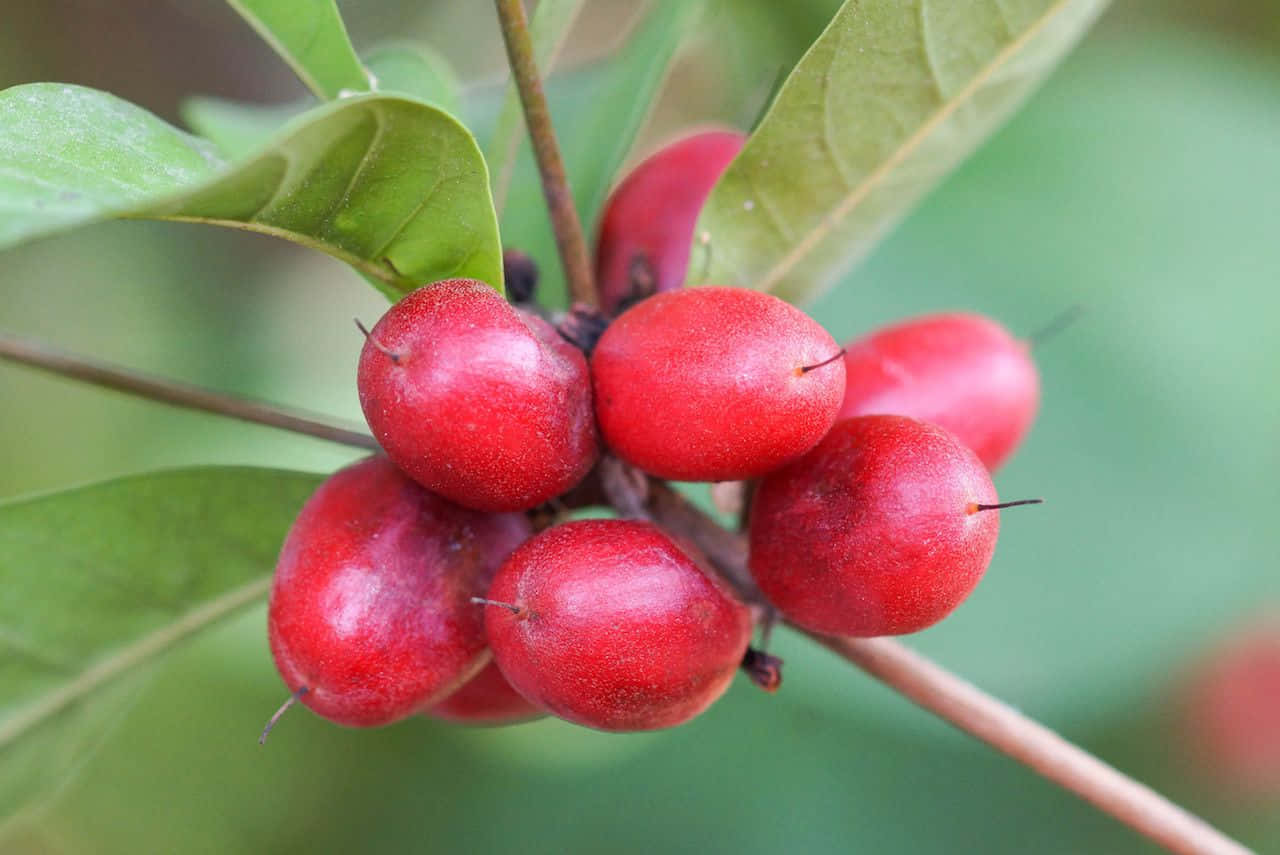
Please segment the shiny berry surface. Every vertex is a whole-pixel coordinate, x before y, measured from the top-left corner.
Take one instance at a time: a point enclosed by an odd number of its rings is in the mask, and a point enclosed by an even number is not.
[[[1021,442],[1034,420],[1039,402],[1039,377],[1026,342],[1018,340],[996,322],[978,315],[955,313],[920,317],[888,326],[849,344],[846,353],[846,391],[839,418],[871,414],[896,414],[934,423],[952,432],[992,470],[1005,461]]]
[[[607,731],[645,730],[675,726],[699,714],[726,690],[744,655],[751,629],[749,611],[700,569],[668,537],[649,523],[615,520],[587,520],[555,526],[530,539],[503,564],[490,589],[489,599],[513,605],[519,612],[493,605],[485,606],[486,628],[495,659],[505,676],[521,694],[569,721]]]
[[[423,486],[457,503],[481,510],[519,510],[531,508],[565,491],[586,475],[598,454],[586,358],[541,319],[516,311],[494,290],[475,280],[448,280],[416,290],[392,307],[373,329],[359,358],[358,387],[361,405],[372,432],[394,462]]]
[[[649,298],[623,313],[607,328],[592,354],[591,367],[598,419],[605,441],[620,457],[651,474],[676,480],[699,481],[736,480],[760,476],[812,449],[832,425],[844,393],[844,369],[837,344],[821,326],[798,309],[771,295],[745,289],[709,287],[674,291]]]
[[[958,606],[977,585],[993,555],[999,528],[999,511],[977,509],[998,501],[986,467],[952,435],[939,427],[899,416],[865,416],[839,422],[813,452],[762,480],[752,502],[749,526],[751,571],[765,596],[795,623],[816,632],[855,636],[876,636],[915,632],[936,623]]]
[[[717,180],[744,145],[745,135],[737,131],[713,130],[693,134],[666,145],[636,166],[614,189],[606,203],[595,250],[596,276],[604,311],[612,315],[650,293],[677,289],[683,285],[690,257],[694,228],[702,206]],[[641,283],[653,291],[636,294],[636,286]]]
[[[475,676],[443,700],[426,710],[428,716],[461,724],[482,725],[502,725],[531,720],[546,715],[543,709],[527,700],[512,688],[495,663],[491,662]]]
[[[285,540],[273,580],[268,615],[269,642],[278,668],[290,691],[306,688],[299,701],[326,718],[348,726],[377,726],[401,719],[448,695],[486,663],[483,622],[470,598],[483,593],[501,561],[531,533],[524,515],[484,513],[462,508],[429,492],[405,476],[381,455],[353,464],[329,477],[307,501]]]

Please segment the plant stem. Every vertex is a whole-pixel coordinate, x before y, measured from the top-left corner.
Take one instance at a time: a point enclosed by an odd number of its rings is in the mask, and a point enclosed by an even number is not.
[[[599,305],[582,226],[573,200],[536,63],[527,19],[521,0],[494,0],[513,76],[519,93],[527,127],[536,159],[564,273],[572,300],[594,306]]]
[[[380,448],[372,436],[355,428],[338,425],[312,414],[234,396],[221,394],[207,389],[147,375],[55,349],[43,343],[0,332],[0,359],[27,365],[55,374],[175,406],[203,411],[375,451]]]
[[[1193,855],[1247,855],[1251,851],[1141,783],[1129,777],[1045,727],[890,638],[859,639],[826,637],[800,630],[807,635],[924,708],[1069,791],[1172,852]]]
[[[1002,702],[891,639],[857,639],[828,637],[797,629],[933,714],[1002,752],[1170,850],[1187,855],[1246,855],[1250,851],[1198,818]],[[44,345],[0,333],[0,358],[27,364],[74,379],[119,390],[172,405],[196,409],[306,434],[366,449],[377,448],[371,436],[262,403],[150,377],[56,351]],[[651,478],[644,493],[645,510],[662,528],[696,543],[724,580],[749,602],[761,602],[747,567],[746,537],[725,529],[665,483]],[[575,488],[589,503],[601,500],[600,491],[588,483]],[[0,732],[0,745],[14,733],[10,722]]]
[[[925,709],[1021,763],[1171,851],[1191,855],[1246,855],[1249,851],[1202,820],[1031,719],[890,638],[861,639],[829,637],[792,626]],[[649,513],[666,530],[691,539],[701,548],[722,576],[747,602],[761,599],[746,565],[747,550],[746,537],[725,530],[663,482],[652,481],[649,487]]]

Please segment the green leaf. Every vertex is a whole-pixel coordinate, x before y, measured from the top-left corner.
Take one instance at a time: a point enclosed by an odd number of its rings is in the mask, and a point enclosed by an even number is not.
[[[527,137],[518,91],[513,81],[507,87],[494,132],[485,150],[486,160],[489,166],[496,210],[501,217],[519,146]],[[537,67],[543,76],[548,75],[583,4],[583,0],[542,0],[537,6],[529,28]]]
[[[264,597],[283,536],[304,500],[319,482],[320,476],[274,470],[241,468],[198,468],[142,475],[0,505],[0,586],[6,593],[0,601],[0,789],[0,821],[6,820],[57,788],[127,704],[131,678],[185,640]]]
[[[638,28],[615,58],[602,67],[551,79],[548,96],[575,200],[584,224],[591,228],[618,170],[648,114],[677,49],[701,13],[703,0],[655,0]],[[528,214],[544,205],[537,171],[527,141],[518,156],[502,218],[503,243],[526,251],[540,263],[544,279],[543,297],[549,305],[563,300],[564,287],[548,218]]]
[[[316,106],[316,99],[308,97],[283,104],[267,105],[206,96],[194,96],[183,100],[181,107],[182,118],[196,133],[214,142],[223,153],[232,158],[245,156],[262,144],[290,120]],[[404,43],[391,43],[374,49],[365,58],[366,66],[377,82],[377,92],[409,95],[439,107],[456,116],[460,107],[460,83],[444,57],[423,46]]]
[[[422,283],[454,276],[473,277],[501,288],[501,256],[484,162],[471,134],[447,113],[418,101],[391,95],[359,95],[317,108],[294,120],[254,155],[227,168],[210,145],[113,96],[85,88],[52,84],[29,84],[0,92],[0,247],[108,217],[142,217],[206,223],[274,235],[320,250],[351,264],[393,299]]]
[[[280,104],[259,104],[209,96],[192,96],[183,100],[179,110],[183,120],[196,133],[214,143],[220,152],[231,158],[240,158],[250,154],[290,121],[317,105],[315,99],[307,98]]]
[[[708,199],[696,229],[709,237],[709,261],[689,264],[692,271],[706,270],[699,281],[755,287],[797,302],[818,294],[865,255],[912,204],[986,138],[1068,51],[1106,4],[1104,0],[960,0],[950,3],[922,0],[848,0],[790,75],[764,119]]]
[[[349,39],[344,23],[334,0],[227,0],[289,65],[306,86],[321,99],[334,99],[345,92],[360,92],[370,90],[370,81]]]
[[[443,56],[426,46],[407,42],[393,42],[377,46],[365,56],[365,65],[375,78],[377,91],[384,93],[397,93],[415,97],[434,105],[454,115],[458,114],[461,108],[460,97],[461,84],[451,65]]]

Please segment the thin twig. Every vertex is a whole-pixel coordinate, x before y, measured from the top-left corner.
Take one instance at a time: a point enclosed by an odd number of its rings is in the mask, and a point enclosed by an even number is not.
[[[827,637],[793,626],[925,709],[1011,757],[1173,852],[1201,855],[1246,855],[1249,851],[1197,817],[993,697],[890,638],[856,639]],[[746,567],[747,545],[744,536],[727,531],[664,483],[655,481],[650,484],[650,514],[664,528],[693,540],[702,549],[721,575],[746,601],[755,602],[760,596]]]
[[[316,415],[230,395],[221,394],[204,388],[155,377],[58,350],[40,342],[0,332],[0,359],[22,364],[62,376],[113,389],[148,399],[184,408],[199,410],[370,450],[378,450],[379,446],[372,436],[354,427],[341,426]]]
[[[1248,855],[1249,850],[1173,803],[979,689],[891,639],[831,638],[799,630],[925,709],[1002,752],[1175,853],[1190,855]],[[40,344],[0,334],[0,356],[71,378],[102,385],[170,404],[238,418],[368,449],[377,447],[369,436],[264,404],[153,378],[61,353]],[[649,480],[646,509],[657,523],[675,535],[692,539],[731,587],[752,603],[760,598],[746,566],[746,538],[723,528],[662,481]],[[599,501],[598,492],[583,484],[575,491]],[[0,734],[0,744],[14,735],[11,721]]]
[[[521,0],[495,0],[496,7],[513,76],[520,96],[526,123],[537,163],[564,273],[572,300],[595,306],[598,300],[583,229],[573,200],[536,63],[526,15]]]
[[[1127,776],[1042,725],[897,642],[887,638],[867,639],[831,638],[805,632],[821,644],[931,712],[1071,792],[1169,850],[1187,855],[1247,855],[1251,851],[1148,787]]]

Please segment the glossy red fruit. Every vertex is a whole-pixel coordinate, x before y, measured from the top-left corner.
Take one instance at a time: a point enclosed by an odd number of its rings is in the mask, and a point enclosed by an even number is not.
[[[851,343],[846,350],[846,391],[839,418],[879,413],[903,415],[940,425],[953,433],[992,470],[1009,457],[1030,428],[1039,403],[1039,378],[1026,342],[1018,340],[997,323],[980,315],[955,313],[920,317],[889,326]]]
[[[1226,796],[1251,800],[1280,799],[1280,615],[1273,615],[1243,629],[1211,652],[1198,667],[1186,689],[1182,733],[1189,755],[1198,763],[1200,773]]]
[[[635,167],[612,192],[605,205],[595,252],[597,280],[604,312],[612,314],[655,291],[662,292],[680,288],[685,280],[697,218],[704,202],[717,180],[741,149],[747,137],[738,131],[717,130],[697,133],[668,144]]]
[[[761,481],[753,499],[749,525],[751,570],[764,595],[795,623],[821,633],[855,636],[876,636],[915,632],[936,623],[956,608],[976,586],[992,557],[999,529],[999,511],[979,509],[997,502],[996,491],[982,462],[952,435],[939,427],[899,416],[866,416],[839,422],[812,453]]]
[[[590,359],[597,415],[606,443],[624,460],[656,476],[687,481],[738,480],[760,476],[805,453],[817,443],[833,424],[844,390],[844,369],[837,344],[817,322],[786,302],[767,294],[739,288],[708,287],[674,291],[652,297],[624,312],[605,330]]]
[[[453,691],[487,662],[482,620],[470,598],[483,593],[501,561],[531,533],[528,521],[520,514],[489,514],[461,508],[421,488],[383,456],[363,460],[330,476],[307,501],[285,540],[274,577],[268,613],[269,642],[278,669],[292,693],[306,687],[299,700],[325,718],[351,727],[388,724],[418,711]]]
[[[577,483],[595,462],[598,450],[585,357],[541,319],[515,311],[495,290],[475,280],[447,280],[414,291],[390,309],[370,333],[359,362],[358,387],[362,408],[372,431],[390,458],[417,482],[459,504],[482,510],[525,510],[553,498]]]
[[[487,666],[455,692],[426,711],[425,715],[462,724],[485,725],[512,724],[544,716],[546,711],[527,700],[512,688],[495,663],[491,662]]]
[[[490,600],[512,604],[518,613],[497,605],[486,606],[486,629],[496,662],[518,692],[566,720],[607,731],[647,730],[678,725],[703,711],[726,690],[746,650],[752,625],[747,609],[709,577],[656,527],[646,523],[616,520],[587,520],[552,527],[528,541],[503,564],[488,593]]]

